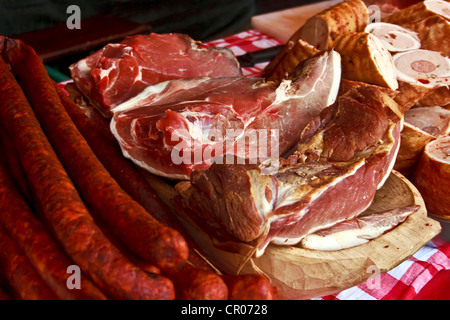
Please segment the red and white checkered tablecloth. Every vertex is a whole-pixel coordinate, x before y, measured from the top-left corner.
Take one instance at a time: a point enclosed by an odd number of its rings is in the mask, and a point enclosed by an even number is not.
[[[268,35],[262,33],[256,30],[248,30],[228,37],[212,41],[205,43],[205,46],[227,47],[232,50],[235,55],[238,56],[242,55],[248,52],[251,52],[279,45],[284,43]],[[259,76],[267,62],[258,64],[253,67],[243,68],[243,74],[246,76]]]
[[[387,273],[382,273],[363,283],[335,294],[317,298],[317,300],[399,300],[426,299],[431,298],[450,299],[450,243],[436,237],[408,259]],[[282,42],[256,30],[248,30],[234,35],[206,43],[205,46],[213,46],[228,47],[238,56],[250,52],[282,44]],[[262,63],[250,68],[243,68],[244,75],[251,76],[258,76],[267,63]]]

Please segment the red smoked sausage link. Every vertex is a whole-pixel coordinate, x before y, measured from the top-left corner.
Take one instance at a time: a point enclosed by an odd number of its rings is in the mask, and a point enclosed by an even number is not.
[[[0,59],[0,100],[2,104],[0,108],[0,120],[10,137],[14,137],[14,143],[17,149],[31,189],[37,204],[44,214],[58,240],[72,259],[100,288],[108,297],[120,299],[174,299],[174,293],[173,284],[166,278],[159,276],[151,276],[129,262],[117,248],[112,245],[95,223],[51,146],[33,113],[21,89],[9,71],[6,64]],[[29,51],[24,53],[24,47],[17,43],[9,47],[19,51],[14,57],[27,56],[21,62],[25,68],[30,67],[28,72],[32,75],[40,70],[34,70],[31,66],[41,62],[35,53]],[[30,87],[36,85],[36,78],[28,79]],[[21,80],[27,79],[23,70]],[[17,64],[11,64],[16,72]],[[49,100],[44,102],[50,104],[55,101]],[[10,51],[8,56],[13,55]]]

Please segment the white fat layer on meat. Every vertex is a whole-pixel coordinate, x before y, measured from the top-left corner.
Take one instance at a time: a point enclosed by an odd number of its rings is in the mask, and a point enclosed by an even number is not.
[[[379,190],[384,184],[390,175],[391,172],[395,164],[396,160],[400,147],[400,141],[395,142],[397,141],[396,140],[393,135],[394,130],[400,130],[397,132],[401,132],[404,122],[404,117],[402,117],[397,125],[398,127],[397,128],[393,127],[388,131],[388,135],[389,143],[382,144],[382,148],[377,148],[380,149],[376,152],[378,153],[380,152],[393,153],[393,154],[388,167],[384,175],[377,186],[377,190]],[[393,151],[392,148],[396,148]]]
[[[432,87],[448,85],[450,82],[450,59],[441,55],[441,53],[434,51],[419,49],[395,54],[393,59],[397,72],[397,78],[402,81],[425,87]],[[422,72],[415,70],[413,65],[415,62],[419,63],[424,62],[432,65],[436,68],[429,72]]]
[[[345,227],[341,228],[333,226],[334,232],[332,231],[326,232],[326,229],[317,233],[310,234],[302,239],[300,243],[301,247],[313,250],[328,251],[332,251],[345,249],[357,246],[366,243],[371,240],[377,238],[387,231],[390,230],[402,222],[411,214],[417,210],[415,209],[405,208],[404,212],[394,213],[395,210],[379,213],[375,213],[359,218],[355,218],[360,221],[357,223],[358,227],[354,228]]]
[[[111,112],[116,113],[128,110],[140,105],[141,100],[146,100],[149,96],[153,95],[157,95],[168,89],[170,92],[170,88],[175,88],[175,94],[176,90],[180,90],[181,86],[185,86],[182,89],[189,89],[193,87],[198,86],[202,83],[211,79],[212,78],[206,77],[199,77],[194,80],[193,79],[185,79],[169,80],[161,82],[157,84],[148,86],[142,91],[138,94],[132,98],[116,106]],[[156,103],[154,100],[149,103]],[[166,96],[162,95],[162,99]]]
[[[333,78],[333,82],[331,87],[330,94],[327,101],[327,106],[329,106],[334,103],[337,97],[340,85],[341,79],[341,58],[340,54],[336,51],[332,50],[331,53],[332,65],[332,69],[335,74]]]
[[[377,228],[375,227],[368,230],[361,231],[360,229],[349,231],[342,231],[326,237],[322,237],[315,234],[309,235],[301,240],[301,247],[314,250],[325,251],[329,251],[340,250],[360,245],[368,242],[371,238],[375,238],[386,230],[386,228],[379,227]]]
[[[111,71],[116,69],[117,68],[117,64],[115,63],[113,63],[110,68],[106,69],[101,69],[100,74],[100,79],[102,79],[107,78],[108,82],[108,86],[106,87],[105,91],[108,91],[115,85],[117,77],[117,74],[115,78],[108,77]]]
[[[416,32],[413,31],[394,24],[382,22],[375,22],[366,26],[364,31],[370,33],[374,34],[385,46],[389,51],[393,52],[397,52],[415,49],[419,49],[421,45],[420,40]]]

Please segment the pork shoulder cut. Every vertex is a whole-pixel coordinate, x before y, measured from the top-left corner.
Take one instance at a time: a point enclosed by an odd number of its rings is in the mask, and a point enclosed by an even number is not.
[[[183,34],[172,33],[164,34],[152,33],[148,35],[139,35],[129,36],[120,42],[108,44],[93,54],[69,66],[72,78],[77,87],[90,102],[95,107],[106,117],[110,117],[115,106],[139,93],[148,86],[172,79],[209,76],[210,77],[226,77],[242,75],[242,71],[232,51],[227,48],[211,47],[202,47],[201,43]]]
[[[187,214],[214,239],[217,246],[226,245],[227,250],[235,250],[242,253],[242,248],[251,246],[256,257],[261,256],[269,243],[280,245],[296,245],[307,235],[349,219],[353,219],[370,206],[377,190],[384,184],[392,169],[399,146],[403,115],[398,106],[387,94],[373,86],[361,86],[338,97],[333,105],[325,109],[303,130],[298,147],[278,171],[270,175],[260,173],[263,165],[238,165],[214,164],[207,170],[194,171],[189,182],[185,181],[176,185],[179,196],[176,200]]]
[[[143,169],[160,176],[175,179],[187,180],[193,170],[206,169],[214,162],[224,161],[224,157],[246,159],[255,164],[272,159],[276,159],[294,147],[303,128],[326,107],[334,102],[339,89],[340,75],[340,55],[331,49],[302,62],[292,73],[290,77],[280,82],[265,81],[261,78],[231,77],[212,78],[207,77],[172,80],[149,87],[133,98],[117,106],[111,121],[111,130],[121,146],[123,154]]]

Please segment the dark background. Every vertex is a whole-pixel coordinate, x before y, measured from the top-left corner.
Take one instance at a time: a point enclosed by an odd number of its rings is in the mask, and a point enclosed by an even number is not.
[[[195,40],[204,42],[219,38],[251,28],[250,21],[252,16],[316,2],[320,0],[193,0],[189,1],[181,0],[160,1],[150,0],[0,0],[0,35],[25,40],[20,37],[26,34],[29,40],[31,31],[32,43],[27,42],[38,51],[38,47],[48,48],[58,42],[58,37],[53,29],[42,37],[42,32],[56,26],[63,32],[67,30],[66,22],[71,15],[67,10],[68,6],[73,5],[79,6],[82,20],[91,18],[106,14],[137,23],[151,26],[151,32],[164,33],[173,32],[186,33]],[[50,75],[55,81],[62,81],[69,78],[68,66],[103,46],[63,55],[50,61],[44,60]],[[112,26],[98,25],[99,29],[114,32]],[[69,36],[64,38],[65,42],[76,42],[70,37],[76,33],[71,32]]]

